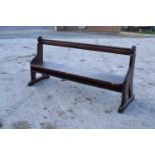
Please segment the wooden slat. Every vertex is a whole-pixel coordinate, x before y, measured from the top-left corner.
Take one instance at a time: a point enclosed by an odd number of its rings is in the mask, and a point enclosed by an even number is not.
[[[40,39],[40,43],[48,45],[58,46],[61,47],[65,47],[74,48],[87,50],[94,51],[103,52],[112,53],[125,55],[129,55],[131,54],[131,50],[130,48],[116,47],[109,46],[99,45],[92,44],[80,43],[71,42],[61,41],[54,40]]]
[[[103,88],[112,89],[111,86],[116,87],[115,90],[115,91],[119,91],[120,85],[122,85],[124,78],[123,77],[110,74],[100,73],[96,73],[98,72],[91,73],[85,70],[85,72],[83,69],[83,71],[71,68],[72,67],[65,66],[61,64],[52,63],[48,62],[44,62],[43,64],[33,64],[31,65],[32,69],[37,71],[38,72],[45,73],[49,75],[74,81],[87,84],[92,85]]]

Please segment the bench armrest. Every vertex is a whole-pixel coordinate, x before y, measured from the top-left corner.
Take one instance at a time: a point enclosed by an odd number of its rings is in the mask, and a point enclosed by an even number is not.
[[[130,56],[129,67],[126,75],[124,80],[124,84],[131,83],[133,82],[133,78],[135,65],[136,51],[136,46],[133,46],[131,50],[132,50],[132,54]]]
[[[43,50],[42,37],[38,37],[37,51],[37,55],[32,59],[31,64],[36,63],[41,63],[39,64],[43,63]]]

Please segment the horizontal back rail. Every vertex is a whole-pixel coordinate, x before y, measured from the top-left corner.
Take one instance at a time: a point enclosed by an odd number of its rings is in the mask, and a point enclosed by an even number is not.
[[[126,55],[131,55],[132,53],[132,49],[128,48],[116,47],[108,46],[100,45],[90,44],[82,43],[68,42],[64,41],[50,40],[44,39],[41,37],[39,37],[38,40],[40,44],[51,45],[55,46],[64,47],[74,48],[93,51],[103,52],[112,53]]]

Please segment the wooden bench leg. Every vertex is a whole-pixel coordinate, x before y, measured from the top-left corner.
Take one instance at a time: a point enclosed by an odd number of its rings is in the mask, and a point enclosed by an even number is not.
[[[36,78],[36,72],[35,71],[31,71],[31,80],[28,84],[28,86],[31,86],[38,82],[42,80],[50,78],[49,77],[49,76],[45,74],[42,74],[42,76],[38,78]]]
[[[119,113],[123,113],[123,112],[129,104],[133,101],[135,97],[133,93],[133,88],[131,83],[129,87],[127,88],[129,89],[124,89],[122,93],[122,98],[121,105],[119,107],[118,111]]]

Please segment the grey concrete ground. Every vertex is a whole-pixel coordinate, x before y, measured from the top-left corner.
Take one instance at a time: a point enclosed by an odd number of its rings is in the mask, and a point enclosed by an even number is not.
[[[92,43],[109,45],[130,47],[133,45],[137,45],[137,55],[135,71],[134,86],[134,90],[136,98],[134,102],[129,106],[123,114],[118,114],[117,109],[120,103],[121,97],[119,93],[80,84],[51,77],[50,79],[41,82],[31,87],[27,87],[27,84],[30,79],[29,63],[36,53],[36,39],[28,38],[0,39],[0,128],[79,128],[155,128],[155,94],[154,96],[155,88],[155,38],[127,38],[105,37],[81,38],[73,37],[67,38],[57,37],[56,39],[66,40],[80,42]],[[110,54],[95,53],[74,49],[45,46],[45,59],[54,62],[82,69],[83,70],[94,72],[109,72],[113,74],[123,75],[126,73],[128,62],[128,58],[125,56],[121,56]]]

